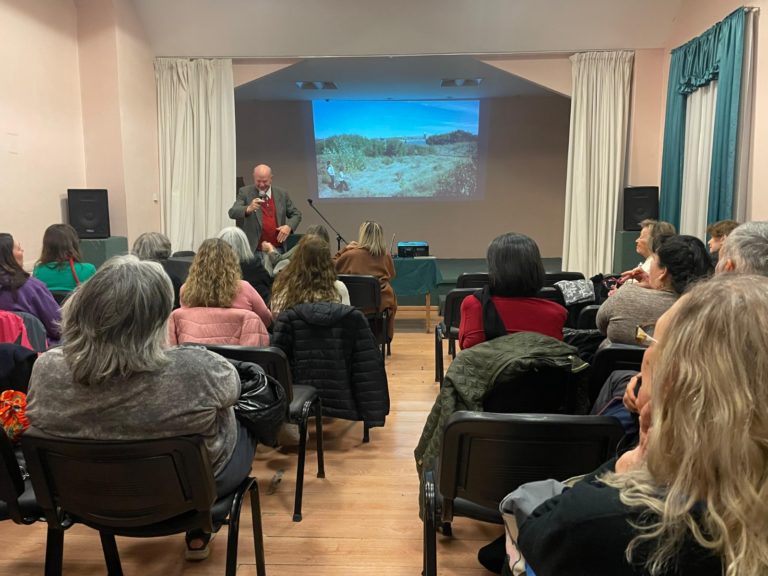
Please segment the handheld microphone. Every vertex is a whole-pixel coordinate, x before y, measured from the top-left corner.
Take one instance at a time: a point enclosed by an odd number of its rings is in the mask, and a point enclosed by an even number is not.
[[[267,200],[267,196],[266,192],[259,189],[258,192],[258,197],[259,199],[264,201]]]

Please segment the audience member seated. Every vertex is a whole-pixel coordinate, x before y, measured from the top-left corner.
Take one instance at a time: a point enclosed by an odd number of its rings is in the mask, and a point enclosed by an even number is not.
[[[534,240],[523,234],[507,233],[495,238],[488,247],[487,254],[489,284],[473,296],[465,298],[462,303],[459,336],[459,346],[464,349],[505,334],[517,332],[535,332],[563,340],[563,327],[567,318],[567,310],[556,302],[535,297],[544,284],[545,272],[538,247]]]
[[[233,407],[241,392],[237,373],[230,363],[205,349],[192,347],[167,348],[167,321],[173,305],[172,284],[160,264],[129,255],[115,257],[106,262],[91,280],[72,294],[65,308],[62,324],[63,345],[42,355],[35,364],[30,382],[27,413],[32,429],[57,437],[128,441],[196,434],[203,436],[213,470],[219,495],[230,494],[249,473],[257,442],[235,418]],[[187,537],[187,558],[202,559],[208,556],[209,534],[189,533]]]
[[[738,222],[728,219],[730,220],[722,220],[709,225],[706,231],[710,238],[708,242],[708,246],[710,253],[715,261],[718,259],[718,255],[725,240],[732,231],[739,226]]]
[[[264,256],[264,265],[271,276],[274,276],[287,265],[296,250],[298,243],[289,250],[283,253],[275,248],[271,243],[264,241],[262,244],[262,253]],[[322,225],[312,225],[307,228],[305,235],[318,235],[330,245],[330,238],[327,229]]]
[[[651,269],[648,276],[648,287],[636,284],[631,284],[623,286],[603,303],[598,312],[596,320],[598,328],[607,338],[607,343],[636,344],[636,335],[638,326],[650,329],[661,315],[670,308],[691,283],[706,278],[712,273],[713,269],[706,247],[700,239],[691,236],[679,235],[663,239],[656,251],[652,256]]]
[[[697,285],[678,301],[657,325],[656,340],[645,354],[641,391],[651,399],[641,407],[641,441],[639,447],[612,461],[562,493],[538,506],[519,528],[518,547],[537,576],[590,573],[616,576],[641,574],[687,576],[723,575],[757,576],[768,573],[768,541],[765,536],[768,519],[766,436],[765,415],[768,411],[768,332],[768,279],[761,276],[725,274]]]
[[[732,231],[725,240],[719,252],[719,257],[716,269],[718,273],[723,272],[733,272],[768,276],[768,222],[755,221],[742,224]]]
[[[388,253],[383,231],[381,225],[373,221],[366,221],[361,224],[359,231],[359,240],[348,243],[334,258],[337,273],[342,274],[369,275],[378,278],[381,288],[381,304],[380,311],[389,310],[388,337],[392,340],[394,329],[394,321],[397,308],[396,296],[390,282],[395,276],[394,262]]]
[[[52,343],[59,340],[60,332],[59,326],[60,316],[60,310],[59,306],[46,286],[39,280],[29,275],[23,268],[23,250],[20,244],[9,234],[0,232],[0,310],[15,312],[26,312],[38,318],[45,326],[47,337]]]
[[[677,233],[675,227],[669,222],[647,219],[640,222],[641,229],[639,237],[635,241],[637,253],[645,259],[637,267],[631,270],[623,272],[621,275],[625,282],[633,283],[647,276],[650,272],[653,250],[660,237],[674,235]]]
[[[240,265],[236,254],[228,243],[220,239],[207,239],[202,243],[193,260],[186,282],[181,288],[180,296],[182,307],[238,308],[253,311],[260,317],[265,326],[269,327],[272,322],[272,314],[257,291],[247,282],[241,279]]]
[[[174,291],[174,310],[180,306],[179,294],[182,283],[181,279],[176,273],[172,271],[168,265],[168,260],[171,256],[172,252],[171,242],[164,234],[157,232],[148,232],[140,235],[135,241],[132,248],[132,253],[142,260],[150,260],[159,262],[171,280]]]
[[[77,286],[95,274],[97,268],[92,264],[82,262],[79,238],[75,229],[67,224],[55,224],[48,227],[44,233],[42,253],[33,271],[33,276],[44,283],[52,291],[72,291]]]
[[[279,274],[274,281],[271,305],[273,314],[277,316],[281,312],[302,303],[333,302],[350,305],[348,290],[345,285],[337,279],[327,242],[321,236],[308,234],[303,236],[295,248],[293,255],[287,266]]]
[[[241,229],[233,226],[224,228],[219,232],[218,237],[228,243],[233,249],[239,260],[242,279],[252,285],[263,299],[265,304],[269,305],[271,288],[273,280],[263,263],[261,257],[255,257],[251,249],[246,235]]]

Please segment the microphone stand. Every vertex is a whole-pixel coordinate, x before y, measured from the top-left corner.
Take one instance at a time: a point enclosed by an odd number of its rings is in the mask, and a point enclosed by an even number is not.
[[[347,243],[347,242],[328,220],[324,216],[314,205],[312,199],[307,198],[307,202],[326,224],[330,227],[332,231],[336,233],[337,247],[337,251],[340,251],[342,242]]]

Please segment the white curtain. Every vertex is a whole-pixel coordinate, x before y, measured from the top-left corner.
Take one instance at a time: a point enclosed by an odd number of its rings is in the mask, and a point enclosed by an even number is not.
[[[751,145],[753,138],[753,115],[756,35],[755,30],[757,9],[748,8],[745,15],[744,46],[739,128],[737,154],[738,168],[736,172],[736,181],[735,185],[733,219],[740,222],[748,221],[748,215],[751,211],[749,192],[751,188]]]
[[[715,106],[717,97],[717,81],[713,81],[687,96],[684,158],[681,201],[680,226],[679,233],[695,236],[704,240],[706,235],[706,228],[714,127]]]
[[[195,250],[204,239],[214,236],[222,227],[232,224],[226,213],[233,201],[236,187],[234,89],[231,59],[194,59],[157,58],[155,62],[158,108],[161,189],[163,224],[164,232],[170,239],[174,250]]]
[[[573,86],[566,191],[563,255],[563,270],[583,272],[587,277],[613,269],[613,249],[619,196],[624,184],[624,177],[632,69],[634,53],[627,51],[577,54],[571,57]]]

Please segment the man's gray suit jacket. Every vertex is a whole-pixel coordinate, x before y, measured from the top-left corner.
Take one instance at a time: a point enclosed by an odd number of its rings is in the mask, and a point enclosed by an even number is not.
[[[257,210],[246,217],[245,209],[258,194],[258,190],[253,184],[239,189],[236,200],[228,212],[229,217],[235,220],[237,225],[246,233],[251,247],[254,253],[257,249],[262,230],[262,210]],[[301,212],[295,207],[287,193],[283,190],[272,186],[272,197],[275,204],[276,218],[278,227],[287,224],[291,227],[291,230],[295,232],[302,218]]]

